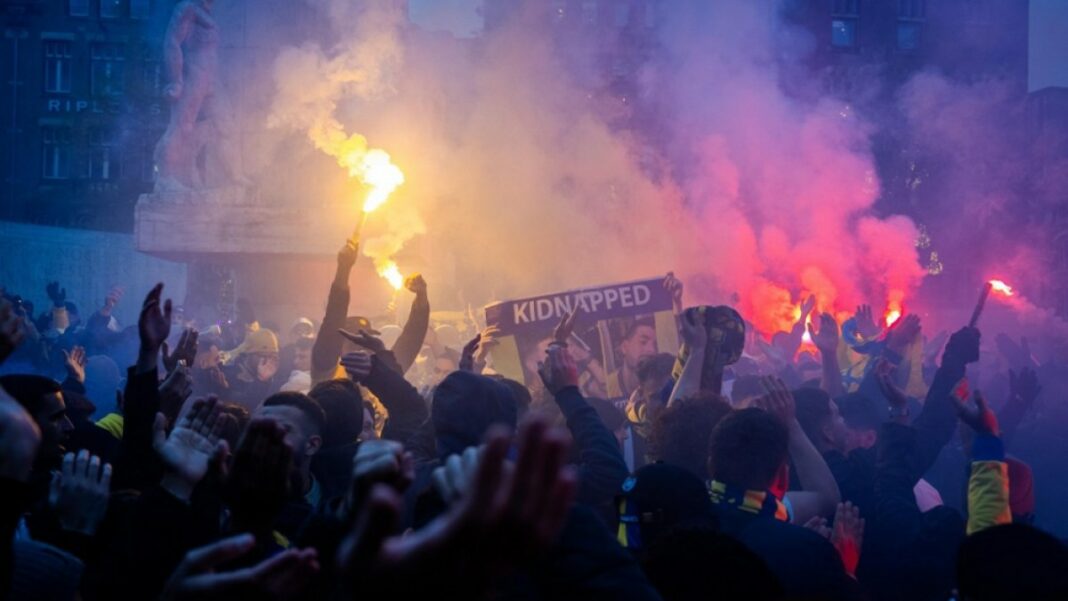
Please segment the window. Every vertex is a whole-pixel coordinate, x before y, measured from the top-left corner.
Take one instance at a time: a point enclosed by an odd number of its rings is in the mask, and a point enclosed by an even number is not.
[[[160,95],[162,88],[162,70],[160,61],[144,61],[142,64],[142,81],[143,91],[156,95]]]
[[[151,0],[130,0],[129,7],[130,5],[130,18],[143,19],[151,17]]]
[[[91,48],[91,89],[93,96],[121,96],[124,89],[124,48],[122,44],[104,43],[92,43]]]
[[[897,48],[902,51],[913,51],[918,49],[921,43],[923,25],[925,18],[925,0],[898,0]]]
[[[156,171],[154,156],[156,141],[163,135],[164,131],[146,131],[140,138],[140,142],[138,150],[135,157],[137,161],[136,165],[129,163],[131,169],[136,168],[141,182],[150,183],[155,181]]]
[[[44,40],[45,91],[51,93],[71,93],[71,81],[72,59],[71,42],[59,40]]]
[[[69,0],[69,15],[79,17],[88,17],[90,9],[89,0]]]
[[[114,145],[111,137],[107,131],[97,128],[89,129],[89,147],[87,177],[91,179],[104,181],[117,179],[119,172],[119,162],[117,156],[117,149]]]
[[[597,4],[596,0],[584,0],[582,4],[582,15],[584,24],[589,25],[595,25],[597,22]]]
[[[71,141],[71,132],[69,127],[42,127],[42,176],[46,179],[64,179],[69,178],[70,174],[72,148]]]
[[[857,43],[857,28],[859,17],[859,0],[832,0],[831,43],[834,48],[854,48]]]
[[[126,16],[126,0],[100,0],[100,18],[120,18]]]

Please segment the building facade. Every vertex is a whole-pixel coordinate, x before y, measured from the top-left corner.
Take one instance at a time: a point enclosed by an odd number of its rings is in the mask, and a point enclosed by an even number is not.
[[[51,225],[125,231],[132,230],[133,207],[139,194],[151,189],[154,173],[152,151],[166,123],[166,109],[160,97],[164,81],[159,40],[170,3],[163,0],[5,0],[0,8],[0,27],[3,31],[0,76],[4,89],[0,96],[0,113],[3,117],[4,142],[0,147],[0,172],[4,173],[0,194],[0,219]]]

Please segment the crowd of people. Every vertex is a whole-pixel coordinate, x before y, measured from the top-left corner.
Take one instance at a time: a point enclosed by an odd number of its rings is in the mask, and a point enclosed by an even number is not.
[[[428,286],[418,275],[405,282],[415,299],[403,327],[349,315],[350,275],[358,250],[351,241],[341,249],[322,320],[298,318],[280,340],[246,305],[226,324],[199,324],[167,300],[162,283],[146,293],[136,324],[121,325],[113,314],[125,296],[118,288],[84,321],[60,283],[47,283],[45,310],[6,289],[0,309],[0,431],[3,537],[0,590],[9,599],[313,599],[318,598],[587,599],[834,599],[919,600],[1068,599],[1068,546],[1036,526],[1033,470],[1005,451],[1043,391],[1024,343],[999,338],[1009,398],[996,413],[969,379],[969,366],[981,360],[979,329],[967,326],[947,336],[927,336],[914,314],[881,328],[867,306],[843,320],[806,301],[794,330],[763,339],[729,306],[683,306],[682,283],[671,274],[664,283],[674,298],[680,349],[642,355],[622,399],[585,398],[569,340],[574,319],[564,315],[538,365],[539,386],[529,386],[494,372],[495,330],[476,332],[466,344],[432,328]]]

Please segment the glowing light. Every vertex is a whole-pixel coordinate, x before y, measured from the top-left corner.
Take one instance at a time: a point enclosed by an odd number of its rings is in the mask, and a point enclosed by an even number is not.
[[[891,326],[900,319],[902,315],[901,311],[894,309],[887,311],[885,315],[885,323],[887,327]]]
[[[990,280],[989,283],[993,290],[1003,294],[1006,296],[1013,296],[1014,294],[1013,288],[1005,283],[1004,281],[998,280]]]
[[[813,344],[813,342],[811,334],[806,330],[802,335],[802,342],[806,344]]]
[[[362,207],[363,211],[369,213],[375,210],[386,202],[395,189],[405,182],[405,178],[402,171],[392,162],[388,153],[379,149],[370,149],[357,160],[351,161],[350,173],[357,176],[365,186],[369,188]]]
[[[395,290],[399,290],[403,287],[404,278],[395,262],[391,260],[387,260],[375,265],[378,275],[385,279]]]

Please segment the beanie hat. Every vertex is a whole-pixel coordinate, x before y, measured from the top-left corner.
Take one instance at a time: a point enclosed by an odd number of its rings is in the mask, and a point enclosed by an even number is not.
[[[456,371],[448,375],[434,390],[431,419],[436,438],[439,457],[460,453],[469,447],[481,444],[486,433],[492,425],[501,424],[516,429],[518,411],[516,399],[509,387],[490,378],[467,372]]]

